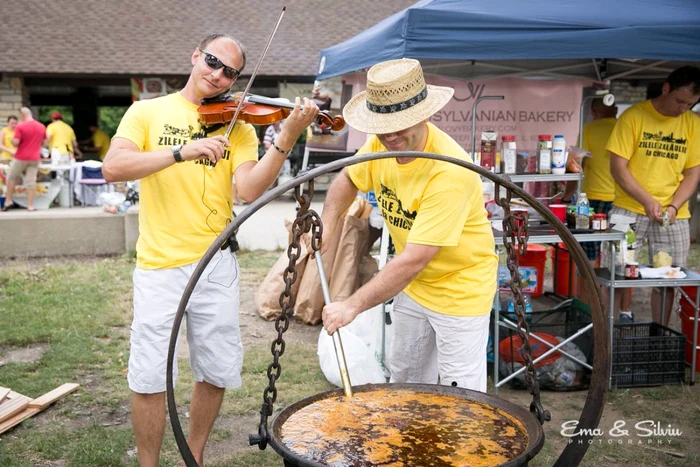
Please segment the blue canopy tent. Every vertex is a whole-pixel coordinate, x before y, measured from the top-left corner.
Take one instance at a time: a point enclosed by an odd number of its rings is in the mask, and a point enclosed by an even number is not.
[[[688,62],[700,62],[700,0],[615,0],[559,0],[490,0],[486,1],[422,0],[344,42],[321,51],[318,79],[324,79],[363,69],[385,60],[407,57],[420,59],[427,71],[444,75],[465,78],[537,75],[554,77],[583,76],[599,79],[662,79],[674,68]]]

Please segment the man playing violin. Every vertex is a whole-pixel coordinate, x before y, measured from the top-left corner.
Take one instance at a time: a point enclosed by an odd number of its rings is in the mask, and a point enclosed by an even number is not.
[[[137,264],[133,275],[134,307],[128,377],[129,386],[132,391],[132,419],[141,466],[157,466],[165,424],[166,361],[170,334],[181,295],[198,262],[212,242],[232,219],[232,176],[236,179],[239,196],[246,202],[253,202],[273,183],[296,139],[317,117],[318,107],[305,97],[303,111],[298,97],[282,131],[259,162],[256,133],[251,125],[238,121],[228,139],[224,138],[225,127],[209,133],[200,125],[197,110],[202,100],[225,93],[234,83],[245,66],[245,50],[235,38],[222,34],[212,34],[201,41],[191,56],[192,71],[183,90],[166,96],[133,103],[122,119],[104,162],[103,173],[107,182],[141,180]],[[196,287],[186,311],[190,362],[195,381],[191,400],[189,445],[199,465],[203,465],[204,448],[222,401],[225,388],[240,387],[243,354],[239,331],[238,309],[239,297],[239,267],[232,247],[225,247],[213,258]]]

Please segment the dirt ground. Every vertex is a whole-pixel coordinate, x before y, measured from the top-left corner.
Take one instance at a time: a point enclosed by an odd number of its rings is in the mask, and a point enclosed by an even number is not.
[[[543,391],[542,402],[552,415],[552,420],[544,425],[551,459],[554,460],[565,447],[565,439],[559,434],[563,422],[579,419],[588,391],[559,392]],[[211,442],[208,455],[212,463],[230,457],[234,452],[243,449],[251,449],[247,443],[247,436],[256,425],[258,420],[257,416],[245,417],[221,417],[217,422],[217,426],[231,431],[232,436],[224,442]],[[257,315],[253,301],[255,286],[250,284],[241,286],[241,329],[244,345],[257,344],[271,342],[275,335],[274,322],[264,321]],[[293,320],[285,336],[287,341],[300,341],[316,345],[321,326],[309,326]],[[651,321],[651,315],[649,307],[650,291],[640,290],[635,292],[634,307],[637,321]],[[608,402],[599,425],[606,432],[612,428],[617,420],[629,420],[629,414],[624,414]],[[499,396],[526,408],[530,406],[531,396],[525,390],[514,390],[506,387],[499,390]],[[683,413],[687,402],[681,398],[663,402],[671,412]],[[614,454],[603,456],[604,465],[637,465],[627,461],[615,458]],[[694,427],[673,419],[674,426],[689,434],[694,432]],[[680,324],[675,314],[670,326],[679,330]],[[653,465],[667,465],[661,462]],[[552,465],[546,461],[542,465]],[[673,450],[672,446],[667,448]]]
[[[546,445],[542,452],[547,452],[547,461],[532,462],[536,465],[551,465],[565,445],[565,440],[559,433],[563,422],[579,419],[587,391],[561,392],[543,391],[542,404],[552,413],[552,420],[545,424]],[[240,451],[256,452],[258,448],[248,446],[248,435],[256,430],[260,415],[253,414],[244,416],[221,415],[216,421],[215,428],[225,430],[230,434],[223,439],[211,437],[206,453],[209,464],[223,463]],[[261,319],[256,312],[253,297],[259,280],[255,277],[246,277],[244,271],[241,286],[240,326],[244,347],[269,344],[276,334],[274,323]],[[687,453],[700,454],[700,447],[695,443],[688,447],[689,440],[700,436],[700,425],[692,420],[692,413],[697,414],[700,408],[691,400],[690,416],[673,418],[673,425],[685,433]],[[322,326],[308,326],[292,320],[290,327],[284,336],[288,342],[303,342],[315,346]],[[643,322],[652,320],[649,308],[650,290],[635,290],[634,309],[637,321]],[[629,413],[623,413],[612,403],[610,394],[599,426],[607,432],[617,421],[629,419]],[[532,399],[528,392],[502,388],[498,396],[527,408]],[[104,426],[130,425],[129,407],[125,405],[115,413],[105,416],[101,421]],[[661,401],[668,413],[679,414],[689,414],[689,399],[680,397]],[[42,354],[42,346],[31,346],[3,358],[18,361],[34,361]],[[620,466],[641,464],[625,458],[618,459],[614,453],[596,457],[603,461],[592,464],[585,461],[580,465],[603,465]],[[187,358],[187,348],[184,331],[180,349],[180,358]],[[678,317],[674,313],[670,328],[681,329]],[[650,403],[633,392],[630,397],[642,404]],[[684,386],[682,390],[698,394],[697,386]],[[670,465],[663,461],[646,463],[642,460],[641,465]],[[640,404],[638,413],[643,414],[645,406]],[[665,448],[674,451],[680,448],[672,446]],[[91,381],[81,381],[87,388]],[[51,423],[50,419],[36,423]],[[623,396],[628,392],[622,391]]]

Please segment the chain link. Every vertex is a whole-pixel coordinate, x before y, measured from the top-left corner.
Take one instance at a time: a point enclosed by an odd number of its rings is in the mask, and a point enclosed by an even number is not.
[[[275,321],[275,327],[277,334],[271,345],[271,351],[273,358],[267,369],[268,384],[263,392],[263,400],[260,411],[260,420],[258,433],[249,435],[249,445],[258,445],[261,451],[265,449],[268,441],[267,418],[273,414],[273,406],[278,394],[276,383],[281,376],[282,368],[279,360],[284,353],[286,346],[283,335],[290,325],[290,319],[293,315],[296,296],[291,290],[298,277],[297,262],[302,253],[301,243],[303,234],[311,232],[311,247],[313,251],[320,251],[323,228],[320,218],[316,212],[310,209],[311,200],[313,192],[313,182],[309,181],[309,194],[301,194],[301,186],[296,186],[295,197],[299,204],[297,215],[292,226],[292,239],[287,249],[288,264],[283,273],[284,289],[281,293],[279,301],[281,312]]]
[[[529,327],[526,317],[524,298],[521,288],[521,279],[518,268],[518,254],[523,255],[527,252],[527,244],[529,237],[527,225],[528,211],[511,211],[510,204],[512,194],[510,190],[506,190],[506,197],[499,199],[497,196],[496,203],[504,209],[503,230],[503,241],[507,254],[507,265],[511,278],[511,287],[514,299],[514,310],[518,318],[517,332],[521,340],[524,351],[523,356],[526,365],[525,376],[526,383],[530,393],[533,397],[529,410],[535,415],[541,424],[551,419],[551,413],[544,409],[541,403],[539,387],[536,368],[532,358],[532,351],[529,339]],[[500,185],[495,183],[495,193],[500,194]]]

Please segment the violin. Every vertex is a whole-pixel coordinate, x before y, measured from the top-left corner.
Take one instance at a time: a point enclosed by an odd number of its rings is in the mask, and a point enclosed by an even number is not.
[[[294,108],[294,104],[282,102],[267,97],[247,94],[243,102],[242,108],[236,120],[244,121],[253,125],[269,125],[286,119]],[[211,98],[203,99],[198,111],[200,118],[200,123],[207,125],[225,124],[232,121],[244,93],[225,94]],[[332,117],[328,111],[319,111],[317,123],[326,125],[334,131],[341,131],[345,125],[343,117],[339,115]]]

